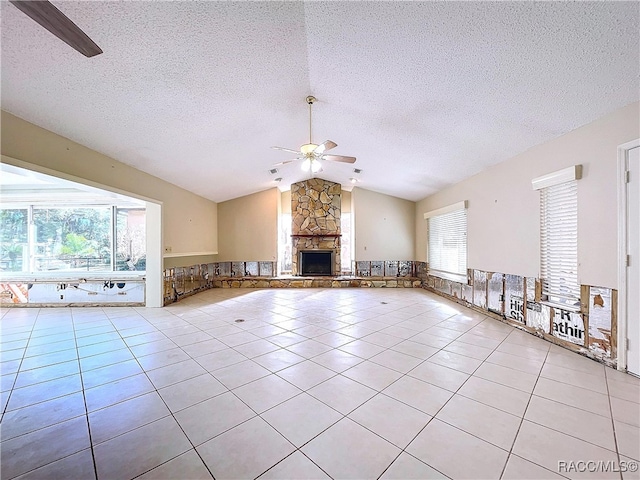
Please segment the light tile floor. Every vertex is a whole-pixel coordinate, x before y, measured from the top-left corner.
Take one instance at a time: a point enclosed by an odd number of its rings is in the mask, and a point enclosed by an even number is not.
[[[154,479],[246,478],[287,479],[320,478],[392,479],[459,478],[638,478],[638,472],[613,472],[625,463],[631,468],[640,460],[640,381],[424,291],[407,289],[247,290],[214,289],[162,309],[110,308],[3,309],[1,322],[1,478],[60,479]]]

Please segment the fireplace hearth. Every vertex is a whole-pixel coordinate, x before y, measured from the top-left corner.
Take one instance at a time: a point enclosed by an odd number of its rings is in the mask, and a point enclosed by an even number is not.
[[[300,275],[305,276],[329,276],[333,275],[332,266],[334,262],[334,252],[331,250],[304,250],[299,252]]]

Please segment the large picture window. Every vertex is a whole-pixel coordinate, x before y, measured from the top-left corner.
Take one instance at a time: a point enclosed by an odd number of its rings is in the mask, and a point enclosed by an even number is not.
[[[33,253],[30,271],[37,272],[57,270],[111,270],[111,209],[107,207],[71,207],[69,208],[33,208],[34,249],[30,249]]]
[[[466,282],[467,278],[467,225],[466,202],[462,202],[427,213],[423,216],[427,220],[428,236],[428,270],[431,275],[458,281]]]
[[[41,272],[101,272],[119,270],[146,270],[145,208],[120,208],[114,205],[104,206],[85,205],[69,206],[41,206],[29,205],[12,208],[3,206],[0,210],[0,272],[36,273]]]

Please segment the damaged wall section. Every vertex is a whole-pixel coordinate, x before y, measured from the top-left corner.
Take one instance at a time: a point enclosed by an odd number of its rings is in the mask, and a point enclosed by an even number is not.
[[[443,279],[428,275],[423,279],[423,288],[451,298],[471,308],[491,314],[516,327],[537,335],[547,340],[614,367],[617,363],[614,333],[616,328],[617,293],[614,289],[581,285],[581,305],[574,310],[558,308],[544,303],[541,299],[541,282],[536,278],[470,269],[468,278],[473,280],[468,284]],[[416,272],[427,272],[426,262],[416,262]]]
[[[107,279],[71,279],[59,281],[42,280],[27,282],[0,282],[0,304],[4,307],[83,306],[143,306],[145,302],[145,278],[125,278],[115,277]]]

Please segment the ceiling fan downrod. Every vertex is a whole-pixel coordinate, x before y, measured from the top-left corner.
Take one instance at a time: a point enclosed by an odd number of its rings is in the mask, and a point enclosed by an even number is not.
[[[306,97],[306,102],[308,103],[309,107],[309,144],[313,144],[312,139],[312,107],[313,103],[317,100],[315,97],[310,95]]]
[[[327,140],[321,144],[314,144],[312,140],[312,105],[318,100],[313,96],[309,95],[305,99],[309,107],[309,143],[301,145],[298,151],[287,148],[279,147],[272,147],[272,148],[298,154],[297,160],[304,160],[302,164],[303,171],[311,169],[314,173],[320,170],[320,160],[327,160],[345,163],[354,163],[357,158],[338,155],[326,155],[325,152],[338,146],[336,143],[330,140]],[[274,165],[274,166],[288,164],[294,160],[288,160]]]

